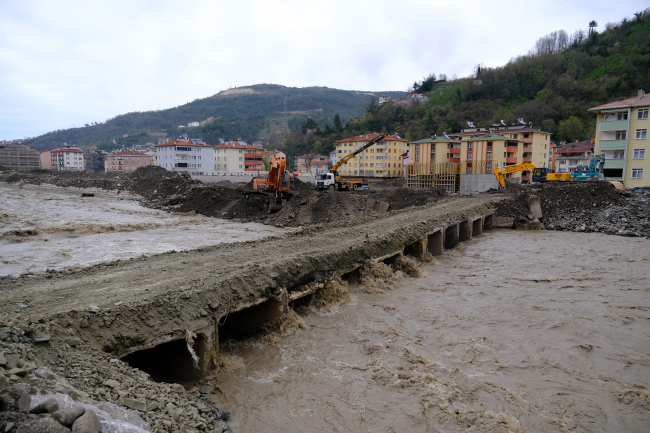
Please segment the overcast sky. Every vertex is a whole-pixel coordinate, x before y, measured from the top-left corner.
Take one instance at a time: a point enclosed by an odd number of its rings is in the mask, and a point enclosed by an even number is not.
[[[266,83],[300,87],[317,85],[350,90],[403,90],[430,73],[467,76],[478,62],[490,66],[501,66],[513,57],[528,52],[538,38],[561,28],[572,34],[576,28],[586,29],[589,20],[597,20],[601,31],[608,21],[617,21],[647,7],[647,2],[637,0],[597,1],[552,0],[538,1],[440,1],[436,0],[310,1],[186,1],[140,0],[134,1],[0,0],[0,140],[26,137],[106,119],[125,112],[169,108],[237,86]]]

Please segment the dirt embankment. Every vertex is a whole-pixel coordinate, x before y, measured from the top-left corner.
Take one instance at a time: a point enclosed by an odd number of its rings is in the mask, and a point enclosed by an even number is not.
[[[650,195],[642,191],[631,191],[617,190],[609,182],[550,182],[531,186],[509,185],[505,191],[511,197],[496,204],[498,216],[515,218],[515,224],[533,221],[533,216],[525,202],[533,195],[539,197],[543,214],[542,227],[549,230],[564,230],[586,232],[596,232],[637,237],[643,236],[650,237]]]
[[[292,198],[284,208],[277,213],[269,215],[266,199],[245,199],[245,193],[253,191],[252,181],[245,184],[226,181],[205,184],[188,176],[168,171],[160,167],[148,166],[127,174],[36,171],[28,172],[2,172],[0,179],[10,183],[51,184],[64,187],[97,188],[130,192],[142,196],[144,205],[165,210],[185,213],[192,212],[212,217],[245,221],[255,221],[282,227],[295,227],[335,221],[349,221],[376,213],[366,208],[367,199],[373,199],[390,203],[389,211],[399,210],[412,206],[421,206],[437,201],[446,196],[445,190],[435,188],[414,190],[395,187],[398,183],[392,181],[378,182],[378,187],[365,191],[317,192],[314,185],[296,180]]]

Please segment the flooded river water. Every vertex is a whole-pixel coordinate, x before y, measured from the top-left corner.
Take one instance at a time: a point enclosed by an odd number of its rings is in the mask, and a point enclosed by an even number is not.
[[[649,289],[650,241],[603,235],[555,232],[495,231],[469,242],[422,267],[423,277],[397,279],[394,289],[372,294],[351,286],[352,301],[327,314],[313,310],[299,315],[304,327],[269,344],[267,337],[227,343],[221,348],[225,366],[208,385],[215,391],[214,403],[232,413],[231,427],[237,432],[281,431],[286,432],[569,432],[642,432],[650,430],[650,302]]]
[[[186,250],[227,242],[245,241],[282,233],[284,229],[252,223],[243,224],[197,215],[179,215],[143,207],[136,201],[108,191],[26,185],[21,187],[14,184],[0,183],[0,275],[18,275],[24,272],[41,272],[47,269],[71,269],[119,259],[125,259],[174,250]],[[82,197],[82,192],[93,193],[94,197]]]

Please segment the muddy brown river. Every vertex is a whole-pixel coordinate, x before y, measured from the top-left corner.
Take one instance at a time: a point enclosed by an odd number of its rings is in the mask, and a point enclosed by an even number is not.
[[[304,309],[287,320],[287,328],[299,321],[304,326],[291,332],[225,343],[222,348],[224,367],[210,382],[214,403],[232,413],[231,427],[237,432],[485,432],[641,432],[650,431],[650,280],[650,240],[590,234],[545,232],[495,231],[466,243],[420,268],[422,277],[394,277],[394,288],[371,294],[364,286],[350,286],[353,301],[327,310]]]

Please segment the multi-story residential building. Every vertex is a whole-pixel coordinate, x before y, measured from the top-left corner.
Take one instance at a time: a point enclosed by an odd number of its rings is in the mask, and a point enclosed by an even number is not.
[[[106,172],[132,172],[141,167],[154,164],[153,157],[144,153],[132,151],[119,151],[105,155],[104,162]]]
[[[183,173],[198,175],[212,174],[214,171],[214,147],[204,143],[200,140],[192,140],[185,138],[172,141],[154,146],[155,150],[155,164],[168,170]]]
[[[567,143],[562,146],[555,147],[555,162],[553,169],[558,173],[571,173],[575,171],[577,167],[582,166],[588,167],[594,154],[594,145],[595,137],[592,137],[592,139],[583,141],[577,141],[573,143]]]
[[[286,155],[284,152],[275,150],[270,150],[268,151],[263,151],[263,156],[265,156],[270,159],[270,158],[275,157],[279,157],[283,159],[286,159]]]
[[[40,153],[32,147],[29,147],[22,144],[8,143],[6,141],[0,144],[0,165],[16,170],[36,170],[40,168]]]
[[[329,157],[330,159],[330,164],[334,165],[335,164],[339,161],[340,158],[337,155],[337,151],[335,150],[331,152]]]
[[[98,173],[106,171],[105,166],[105,158],[108,153],[100,151],[84,153],[85,167],[85,171]]]
[[[640,187],[649,185],[650,157],[645,159],[646,154],[650,149],[650,136],[648,132],[650,128],[650,94],[646,94],[644,89],[640,87],[636,97],[631,98],[602,105],[588,109],[597,113],[595,153],[605,155],[604,175],[606,180],[623,181],[626,187]]]
[[[41,159],[41,167],[44,169],[59,171],[85,171],[85,162],[83,152],[78,147],[72,146],[65,146],[65,148],[60,148],[41,151],[40,157]]]
[[[295,170],[298,172],[311,172],[313,173],[324,172],[328,170],[328,160],[327,156],[318,154],[305,154],[295,158]]]
[[[251,172],[264,170],[263,161],[263,149],[258,147],[249,145],[242,141],[230,141],[214,146],[214,154],[213,159],[214,167],[214,171],[221,172]]]
[[[378,143],[365,150],[347,162],[339,168],[339,173],[345,176],[390,177],[397,177],[403,175],[402,166],[402,154],[408,150],[409,143],[408,140],[395,136],[388,136]],[[337,141],[336,152],[336,156],[341,159],[357,150],[377,135],[376,133],[356,136]]]

